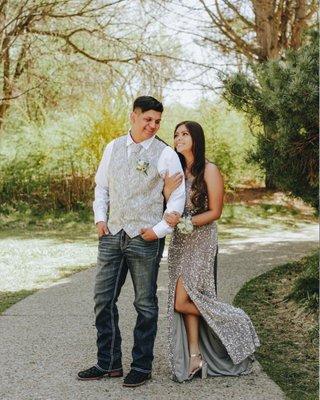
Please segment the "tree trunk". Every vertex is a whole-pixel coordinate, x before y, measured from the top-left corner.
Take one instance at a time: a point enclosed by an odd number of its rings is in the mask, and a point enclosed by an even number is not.
[[[2,1],[4,2],[1,2],[0,15],[0,42],[1,56],[1,60],[3,71],[2,91],[0,95],[0,97],[5,97],[4,92],[4,86],[5,64],[4,57],[5,55],[3,49],[4,49],[5,33],[5,26],[6,16],[5,12],[6,6],[6,1]],[[5,105],[1,99],[0,102],[0,131],[3,124],[4,116],[6,109]]]
[[[252,2],[255,15],[256,35],[257,43],[260,50],[259,61],[262,62],[272,59],[277,59],[280,53],[280,49],[278,40],[279,28],[279,18],[278,14],[275,9],[275,2],[272,0],[253,0]]]
[[[2,47],[1,51],[2,55],[3,75],[2,90],[2,95],[3,97],[0,103],[0,131],[3,125],[5,115],[10,105],[10,99],[12,95],[12,84],[10,78],[10,63],[9,40],[9,36],[5,36],[2,42]]]
[[[304,0],[298,0],[295,9],[294,21],[293,23],[292,30],[291,47],[296,48],[300,47],[301,45],[301,39],[303,31],[307,28],[306,18],[307,14],[307,8],[306,1]]]

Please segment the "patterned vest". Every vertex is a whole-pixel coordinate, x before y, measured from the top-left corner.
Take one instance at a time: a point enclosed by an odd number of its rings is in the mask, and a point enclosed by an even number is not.
[[[109,193],[109,204],[108,227],[110,231],[113,235],[117,233],[122,229],[132,238],[140,234],[140,229],[145,228],[152,227],[162,220],[163,212],[163,197],[162,192],[164,182],[157,169],[157,163],[162,152],[167,145],[155,137],[147,150],[141,148],[141,154],[127,156],[127,134],[115,140],[113,147],[108,171]],[[139,165],[143,167],[139,171]]]

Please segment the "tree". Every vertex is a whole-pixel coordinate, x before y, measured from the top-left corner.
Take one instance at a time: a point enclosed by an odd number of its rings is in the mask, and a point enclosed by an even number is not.
[[[254,61],[263,62],[267,60],[277,59],[282,56],[285,50],[289,48],[298,48],[301,44],[301,39],[303,33],[310,23],[317,9],[317,2],[304,0],[252,0],[248,2],[241,1],[215,0],[213,8],[209,8],[206,1],[199,0],[211,20],[212,26],[212,33],[205,39],[217,44],[219,48],[225,52],[231,52],[243,54],[250,61]],[[214,39],[214,32],[219,32],[219,39]]]
[[[308,202],[318,209],[318,193],[319,185],[318,180],[319,156],[318,152],[319,126],[319,117],[318,112],[319,96],[318,91],[319,51],[318,46],[319,34],[313,30],[308,36],[309,40],[308,44],[295,50],[288,51],[284,60],[274,60],[255,67],[255,77],[250,78],[242,73],[238,74],[224,81],[225,87],[224,96],[228,102],[238,109],[243,111],[254,120],[258,118],[261,123],[261,127],[257,137],[257,147],[251,155],[251,159],[270,172],[277,186]]]
[[[180,30],[194,37],[197,44],[207,50],[206,68],[214,70],[220,68],[220,75],[226,75],[236,70],[241,71],[245,70],[249,73],[253,72],[252,66],[263,63],[269,60],[276,60],[284,57],[287,49],[296,49],[301,46],[304,32],[316,23],[317,2],[313,0],[217,0],[211,1],[203,0],[191,1],[185,0],[180,2],[181,11],[177,20],[182,21]],[[266,170],[266,187],[271,188],[275,187],[270,171]],[[216,90],[218,86],[214,80],[212,84],[207,76],[207,82],[201,85],[207,89]],[[175,1],[169,0],[165,2],[169,7],[173,4],[173,9],[177,7]],[[217,61],[216,50],[223,56]]]
[[[0,130],[3,124],[7,111],[14,100],[39,88],[44,88],[52,77],[47,72],[43,73],[41,69],[51,62],[57,64],[57,68],[61,68],[61,61],[68,59],[76,65],[79,57],[89,63],[97,63],[104,66],[109,78],[124,85],[128,84],[129,79],[134,84],[143,79],[145,75],[154,76],[160,61],[163,67],[169,70],[170,79],[174,79],[174,73],[168,60],[162,60],[163,50],[160,41],[156,41],[149,31],[149,23],[148,18],[139,14],[138,0],[25,0],[0,0],[0,48],[1,54],[0,75],[1,79],[0,106]],[[167,52],[177,48],[177,44],[165,42]],[[155,51],[157,55],[155,61],[151,56]]]
[[[199,0],[191,2],[186,0],[180,2],[181,14],[185,13],[184,26],[181,30],[194,36],[200,46],[212,46],[217,49],[223,54],[230,54],[234,57],[238,55],[242,56],[249,62],[261,62],[280,58],[288,48],[297,48],[301,46],[303,33],[307,28],[316,23],[315,18],[318,3],[314,0],[252,0],[248,1],[240,0],[217,0],[213,1]],[[170,5],[171,0],[164,2]],[[185,28],[191,25],[192,29]],[[189,19],[189,25],[185,24]]]
[[[242,1],[216,0],[210,8],[206,0],[199,0],[210,20],[210,31],[207,27],[202,29],[203,43],[210,43],[214,45],[225,54],[237,56],[240,69],[248,62],[252,65],[270,60],[276,60],[284,56],[287,49],[291,48],[296,49],[301,46],[303,34],[308,27],[314,23],[314,16],[317,10],[317,2],[313,0],[252,0],[248,2]],[[266,187],[271,189],[276,187],[271,171],[266,167],[265,171],[266,175],[265,181]],[[268,133],[269,129],[266,125],[265,132]]]

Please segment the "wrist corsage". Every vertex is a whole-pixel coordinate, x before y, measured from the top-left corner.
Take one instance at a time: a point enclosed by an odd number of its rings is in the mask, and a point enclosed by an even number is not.
[[[194,227],[192,223],[191,216],[184,216],[179,219],[179,223],[177,225],[177,229],[183,234],[191,234],[194,229]]]

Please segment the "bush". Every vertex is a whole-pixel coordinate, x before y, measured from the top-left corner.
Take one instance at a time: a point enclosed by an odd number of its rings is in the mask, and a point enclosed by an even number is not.
[[[8,202],[29,201],[32,199],[33,203],[45,202],[49,191],[49,177],[45,174],[43,169],[47,156],[43,151],[38,150],[21,159],[14,158],[9,162],[5,163],[0,170],[0,194],[2,203]]]
[[[40,212],[51,209],[78,210],[83,208],[89,206],[92,200],[93,182],[93,176],[86,176],[71,170],[66,170],[62,171],[51,169],[50,161],[50,157],[42,151],[36,151],[29,154],[20,160],[14,159],[7,163],[0,171],[0,203],[14,204],[27,203],[32,207],[35,208]]]
[[[194,120],[200,123],[204,130],[206,141],[206,157],[218,166],[224,177],[226,187],[228,188],[237,186],[238,184],[257,183],[261,181],[261,173],[258,168],[249,164],[246,160],[246,150],[252,145],[255,140],[250,134],[247,122],[243,114],[227,108],[227,104],[219,98],[219,103],[203,99],[197,108],[188,108],[178,104],[174,104],[165,109],[160,131],[159,136],[166,141],[169,145],[173,146],[173,131],[176,124],[184,120]]]
[[[94,117],[90,116],[90,124],[88,129],[82,138],[80,142],[81,155],[86,162],[91,168],[94,173],[98,165],[101,159],[103,151],[107,143],[116,138],[124,134],[128,131],[128,118],[127,107],[123,103],[112,105],[109,103],[105,103],[98,111]]]
[[[229,109],[227,104],[223,101],[218,104],[214,104],[204,100],[200,105],[202,123],[206,137],[206,152],[208,158],[218,165],[224,177],[226,188],[233,188],[239,185],[258,184],[261,182],[261,172],[254,166],[250,165],[246,159],[247,150],[254,144],[255,139],[251,134],[244,114],[233,109]]]
[[[318,127],[319,123],[318,114],[318,104],[319,100],[318,89],[318,32],[311,32],[308,44],[296,50],[292,50],[287,53],[285,60],[270,61],[254,68],[254,77],[249,77],[242,74],[238,74],[224,81],[225,87],[224,96],[229,103],[246,113],[252,122],[256,124],[258,119],[261,123],[257,136],[257,147],[251,154],[251,160],[259,164],[269,175],[276,186],[302,199],[318,208]]]
[[[74,116],[60,114],[59,123],[49,119],[46,124],[38,127],[26,125],[15,138],[15,156],[2,156],[0,172],[0,202],[13,205],[28,204],[39,213],[48,210],[81,210],[87,207],[91,207],[93,197],[94,175],[101,157],[105,145],[115,137],[125,132],[125,115],[109,104],[104,104],[101,108],[92,105],[92,109]]]

